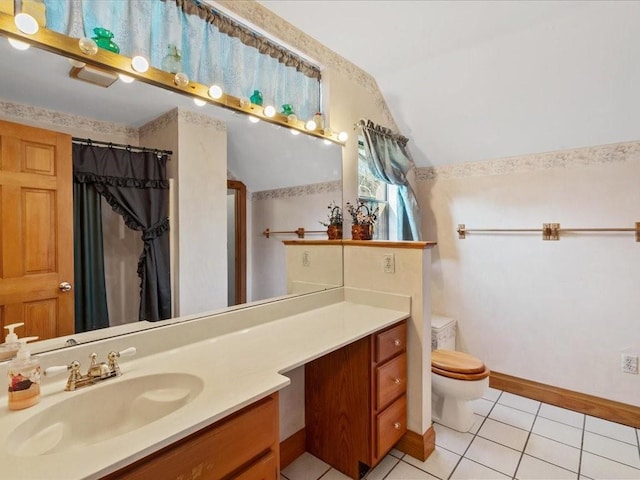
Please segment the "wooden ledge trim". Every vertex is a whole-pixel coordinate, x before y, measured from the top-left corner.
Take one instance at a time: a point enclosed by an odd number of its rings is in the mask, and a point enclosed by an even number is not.
[[[396,241],[374,240],[343,240],[343,246],[364,246],[369,247],[392,248],[417,249],[423,250],[432,248],[436,246],[438,242],[430,241]]]
[[[395,448],[422,461],[425,461],[435,449],[435,445],[436,433],[432,426],[423,434],[419,434],[415,432],[408,430],[396,445]]]
[[[618,423],[624,424],[636,428],[640,428],[640,407],[598,397],[512,376],[491,370],[490,379],[490,387],[536,400],[542,402]]]
[[[437,244],[437,242],[429,241],[396,241],[374,240],[350,240],[346,239],[338,240],[307,240],[301,239],[299,240],[283,240],[284,245],[333,245],[354,246],[362,246],[371,247],[390,248],[413,249],[421,249],[419,250],[434,248]]]
[[[305,246],[314,245],[326,245],[341,246],[343,241],[341,240],[321,240],[315,239],[317,240],[282,240],[283,244],[288,245],[301,245]]]

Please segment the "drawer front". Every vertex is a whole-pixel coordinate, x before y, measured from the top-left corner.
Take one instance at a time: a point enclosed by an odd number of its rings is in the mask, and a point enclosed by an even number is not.
[[[407,367],[406,352],[389,361],[376,368],[376,410],[382,410],[397,398],[406,392],[407,380]]]
[[[375,362],[382,362],[401,352],[405,351],[406,347],[406,322],[404,322],[388,330],[382,332],[376,335],[376,349]]]
[[[279,440],[277,400],[270,398],[267,402],[263,403],[228,421],[215,428],[213,434],[211,456],[216,478],[223,477],[268,449]]]
[[[276,456],[274,452],[271,452],[252,464],[246,469],[234,477],[235,480],[278,480],[279,474]]]
[[[265,452],[278,441],[278,404],[277,397],[271,396],[265,401],[260,401],[257,405],[248,407],[228,420],[224,420],[200,433],[194,435],[149,457],[106,477],[110,480],[134,480],[194,478],[201,480],[217,480],[223,478]],[[267,454],[252,466],[256,466],[268,458]],[[246,478],[278,478],[266,476],[249,476]]]
[[[407,414],[406,407],[406,395],[400,398],[377,416],[376,424],[377,430],[377,443],[376,456],[378,459],[385,455],[400,439],[406,432],[406,418]]]

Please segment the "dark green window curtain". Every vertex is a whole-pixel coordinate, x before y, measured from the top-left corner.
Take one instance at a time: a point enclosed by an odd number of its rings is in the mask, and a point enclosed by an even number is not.
[[[169,184],[166,173],[167,156],[153,151],[140,152],[131,150],[83,144],[73,144],[74,182],[93,184],[98,193],[103,196],[114,211],[123,217],[126,225],[130,228],[141,232],[144,245],[138,264],[137,272],[140,279],[140,303],[139,320],[156,321],[171,318],[171,301],[168,205]]]
[[[74,264],[75,286],[74,298],[75,302],[75,332],[78,333],[108,327],[109,322],[105,282],[101,209],[101,198],[92,184],[74,182],[73,188],[74,218]]]

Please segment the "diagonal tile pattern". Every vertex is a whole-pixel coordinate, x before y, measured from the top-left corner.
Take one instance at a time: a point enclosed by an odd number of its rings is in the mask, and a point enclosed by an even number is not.
[[[589,480],[640,479],[640,430],[531,400],[490,388],[483,398],[473,403],[476,420],[470,432],[462,433],[434,423],[436,434],[436,451],[424,462],[393,449],[374,470],[367,473],[366,480],[479,480],[484,479],[545,480],[558,479]],[[346,476],[306,452],[281,472],[281,480],[347,480]]]

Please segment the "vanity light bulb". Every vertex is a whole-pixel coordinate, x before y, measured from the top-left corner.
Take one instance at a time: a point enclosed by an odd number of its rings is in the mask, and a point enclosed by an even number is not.
[[[196,105],[200,107],[204,106],[206,103],[207,102],[203,100],[198,98],[194,98],[193,100],[195,104]]]
[[[209,96],[214,99],[220,99],[222,96],[223,92],[220,86],[216,85],[212,85],[209,89],[208,92]]]
[[[149,67],[149,63],[148,63],[147,59],[141,56],[136,56],[132,58],[132,60],[131,65],[134,70],[140,73],[143,73],[147,71]]]
[[[239,101],[240,107],[244,108],[248,108],[251,104],[251,102],[248,97],[241,97]]]
[[[300,133],[300,131],[295,129],[290,129],[291,134],[294,135],[299,135]]]
[[[20,13],[15,16],[14,21],[16,26],[22,33],[29,34],[34,34],[38,32],[39,26],[35,18],[30,15],[26,13]]]
[[[287,116],[287,122],[291,123],[295,123],[298,119],[296,115],[292,113]]]
[[[8,41],[10,45],[14,48],[18,50],[25,50],[29,49],[30,45],[29,44],[12,38],[8,38]]]
[[[124,74],[118,74],[119,78],[123,83],[127,83],[128,84],[134,82],[135,79],[134,78]]]
[[[264,115],[270,118],[274,116],[276,112],[275,108],[272,106],[270,105],[264,108]]]
[[[249,116],[249,121],[252,123],[257,123],[261,120],[257,117],[253,116]]]
[[[347,133],[343,131],[338,134],[338,140],[342,142],[343,142],[347,141],[348,137],[348,135]]]
[[[85,37],[80,39],[78,43],[80,49],[84,54],[89,55],[95,55],[98,51],[98,47],[95,41],[90,38]]]
[[[305,127],[307,130],[312,131],[316,129],[317,127],[316,123],[314,120],[310,120],[306,122]]]
[[[176,86],[183,87],[187,86],[189,82],[189,78],[186,74],[182,72],[179,72],[175,74],[174,79],[174,83]]]
[[[330,145],[333,143],[330,140],[326,139],[324,139],[323,142],[325,145]]]

